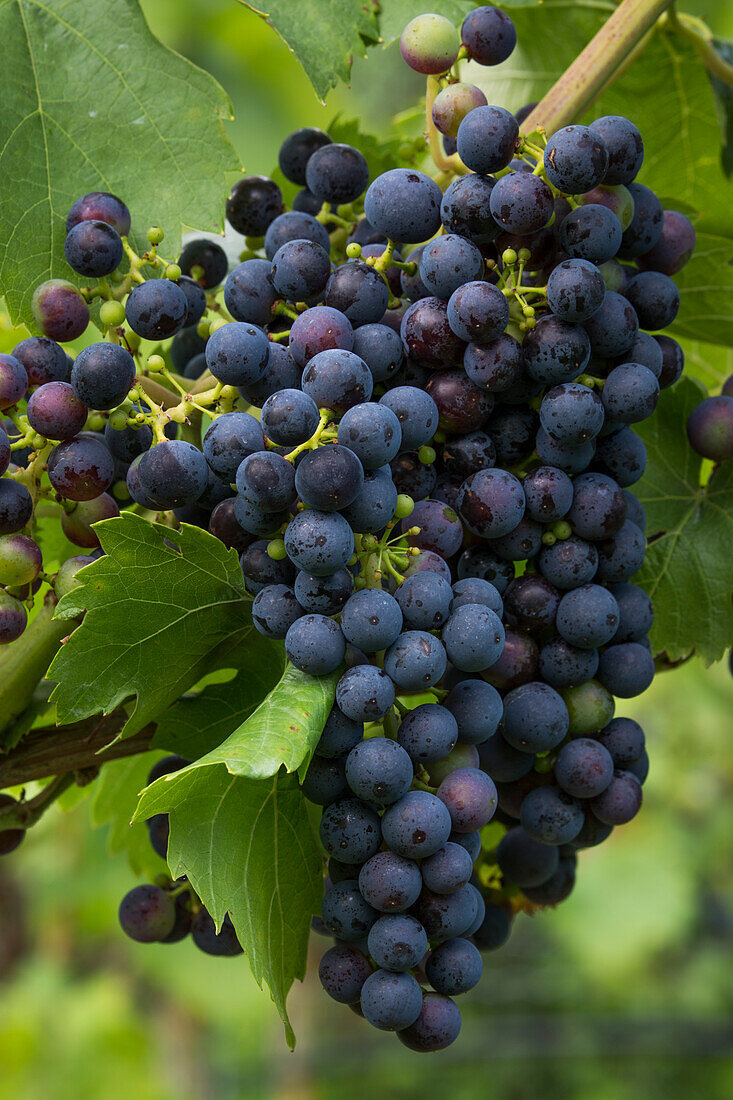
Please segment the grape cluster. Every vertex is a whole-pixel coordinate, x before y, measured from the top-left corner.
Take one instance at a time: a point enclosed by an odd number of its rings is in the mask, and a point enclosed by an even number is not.
[[[256,630],[282,642],[291,664],[311,676],[337,676],[335,702],[303,782],[305,797],[322,807],[321,840],[327,861],[326,891],[316,928],[336,939],[319,966],[324,990],[415,1050],[438,1050],[457,1038],[461,1017],[453,997],[476,986],[482,953],[505,943],[516,911],[557,904],[573,890],[578,850],[598,844],[639,811],[648,764],[642,729],[630,719],[614,717],[614,697],[638,696],[652,682],[651,601],[633,579],[645,560],[644,510],[630,489],[644,474],[646,451],[633,426],[653,414],[661,389],[677,382],[685,362],[678,342],[661,332],[676,316],[680,295],[672,278],[693,253],[693,226],[636,179],[643,160],[642,136],[630,120],[612,115],[545,136],[519,132],[532,105],[513,115],[452,75],[459,56],[497,65],[511,53],[516,37],[510,17],[488,5],[470,12],[459,31],[440,15],[419,16],[406,27],[400,46],[407,63],[438,85],[431,112],[453,175],[446,190],[412,163],[371,180],[363,154],[310,127],[290,135],[280,148],[279,170],[300,189],[287,210],[278,183],[261,175],[240,179],[227,202],[227,220],[246,239],[241,261],[232,271],[215,241],[193,239],[174,263],[159,256],[163,233],[153,226],[142,256],[129,245],[130,214],[119,198],[95,192],[76,201],[69,215],[65,254],[74,272],[103,281],[82,291],[58,279],[39,287],[33,304],[41,331],[0,359],[0,406],[9,417],[0,433],[0,642],[19,637],[35,590],[49,578],[62,595],[80,567],[100,552],[93,524],[125,507],[171,524],[197,523],[238,552]],[[215,955],[238,950],[233,928],[214,938],[213,922],[185,883],[138,887],[121,904],[122,928],[135,939],[170,942],[186,934]],[[88,553],[47,579],[32,532],[34,507],[44,496],[61,505],[66,536]],[[61,344],[83,334],[97,297],[104,338],[70,359]],[[727,420],[716,412],[716,424],[690,427],[719,456]],[[149,822],[153,846],[166,855],[167,818]],[[201,410],[212,418],[200,440],[191,431]]]

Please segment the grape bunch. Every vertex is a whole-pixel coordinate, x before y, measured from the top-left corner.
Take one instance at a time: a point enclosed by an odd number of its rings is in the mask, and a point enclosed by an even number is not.
[[[639,724],[614,715],[615,699],[640,695],[653,679],[652,602],[633,579],[645,560],[645,512],[631,489],[644,473],[646,449],[633,427],[653,414],[662,388],[675,384],[685,365],[681,346],[664,332],[680,306],[674,277],[694,251],[695,229],[636,178],[643,163],[643,139],[631,120],[615,115],[550,133],[521,131],[533,104],[514,115],[457,78],[455,65],[463,56],[491,66],[509,57],[517,37],[510,17],[487,5],[468,14],[460,30],[438,15],[420,15],[405,28],[400,45],[407,64],[428,76],[433,137],[441,134],[445,190],[413,160],[371,179],[362,153],[311,127],[291,134],[280,147],[279,170],[298,190],[288,210],[278,183],[260,175],[238,180],[225,207],[230,227],[245,238],[241,261],[230,271],[222,246],[205,238],[189,241],[176,261],[161,257],[162,230],[151,227],[146,252],[132,250],[128,207],[111,194],[88,193],[69,211],[65,256],[88,287],[54,279],[38,288],[33,305],[41,332],[0,358],[0,406],[8,417],[0,434],[0,641],[19,638],[32,599],[45,581],[61,596],[100,549],[93,524],[126,508],[173,526],[184,522],[205,528],[238,553],[256,630],[282,642],[289,661],[305,674],[337,679],[334,705],[301,786],[319,807],[327,886],[315,928],[336,940],[319,965],[325,991],[417,1052],[441,1049],[456,1039],[462,1018],[453,998],[477,985],[485,952],[506,942],[516,912],[559,904],[574,888],[578,851],[599,844],[638,813],[649,762]],[[233,927],[219,933],[186,882],[139,886],[122,901],[120,923],[134,940],[171,942],[188,934],[214,955],[239,951]],[[64,534],[84,552],[49,578],[33,535],[34,511],[43,499],[59,506]],[[729,411],[692,434],[709,437],[710,458],[730,451]],[[62,345],[86,332],[92,306],[105,337],[71,359]],[[165,856],[168,822],[149,821],[152,845]]]

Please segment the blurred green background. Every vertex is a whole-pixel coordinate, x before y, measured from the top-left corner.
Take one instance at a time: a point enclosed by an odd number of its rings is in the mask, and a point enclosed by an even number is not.
[[[509,945],[487,958],[482,985],[462,1001],[464,1027],[460,1042],[438,1057],[421,1058],[406,1051],[393,1037],[375,1032],[321,993],[315,972],[325,941],[313,936],[310,976],[290,997],[298,1047],[289,1054],[274,1007],[252,980],[246,961],[208,958],[187,943],[169,947],[133,945],[118,932],[115,909],[134,879],[123,857],[108,856],[104,830],[90,831],[87,802],[64,814],[56,809],[0,867],[0,1100],[241,1100],[366,1100],[377,1094],[398,1100],[416,1097],[569,1100],[731,1100],[733,1086],[733,681],[725,663],[708,670],[695,661],[658,677],[646,696],[618,708],[641,721],[647,732],[652,765],[642,816],[600,848],[581,854],[577,890],[558,910],[518,919]],[[364,128],[378,133],[394,113],[408,109],[420,94],[422,81],[400,64],[394,47],[356,62],[352,89],[338,88],[322,107],[288,49],[259,18],[228,0],[142,0],[152,27],[162,40],[215,74],[232,97],[236,119],[229,130],[248,172],[268,172],[283,136],[301,124],[327,125],[336,113],[363,119]],[[699,0],[684,7],[705,16],[717,35],[733,37],[733,4],[728,0]]]

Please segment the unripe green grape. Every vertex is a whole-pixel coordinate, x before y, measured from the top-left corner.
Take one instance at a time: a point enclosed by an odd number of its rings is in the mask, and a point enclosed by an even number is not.
[[[109,300],[102,303],[100,310],[100,319],[103,325],[110,327],[115,327],[124,323],[125,319],[125,309],[121,302]]]
[[[224,326],[227,322],[224,318],[218,317],[209,323],[208,329],[208,333],[211,337],[218,329]]]
[[[147,230],[147,238],[151,245],[157,245],[163,242],[164,236],[164,232],[162,228],[158,226],[153,226]]]
[[[550,531],[546,531],[542,536],[542,543],[547,546],[551,546],[555,544],[557,540],[555,534]]]
[[[91,525],[103,520],[119,516],[119,509],[113,498],[106,492],[97,497],[87,501],[79,501],[71,511],[64,513],[61,522],[62,529],[69,541],[80,547],[91,549],[99,546],[99,538]]]
[[[502,254],[502,263],[505,265],[512,265],[517,263],[518,257],[517,251],[511,248],[506,248]]]
[[[460,768],[479,768],[479,755],[476,746],[472,744],[464,744],[458,743],[448,756],[434,763],[427,766],[428,773],[431,785],[437,787],[452,772]]]
[[[557,540],[564,540],[569,538],[572,533],[572,529],[569,523],[564,520],[559,520],[552,524],[551,531]]]
[[[207,339],[210,333],[210,322],[205,316],[198,322],[197,329],[197,335],[203,339]]]
[[[442,134],[452,137],[456,137],[460,124],[469,112],[475,108],[487,104],[486,96],[478,87],[472,84],[458,82],[447,86],[440,91],[433,102],[432,111],[432,117],[436,127]]]
[[[105,426],[105,418],[101,413],[95,412],[91,412],[87,418],[85,425],[85,429],[92,431],[103,431]]]
[[[181,278],[181,267],[177,264],[169,264],[165,269],[164,276],[171,281],[176,281]]]
[[[399,519],[407,518],[414,511],[415,503],[412,497],[406,494],[399,494],[397,500],[395,511],[395,516]]]
[[[417,16],[405,26],[400,39],[400,49],[404,60],[415,71],[428,75],[437,75],[448,71],[456,61],[460,47],[460,37],[457,29],[448,19],[440,15],[429,13]]]
[[[264,247],[264,236],[256,237],[251,237],[247,236],[245,239],[245,244],[248,249],[254,252],[258,251]]]
[[[353,242],[347,245],[346,252],[347,257],[351,259],[356,259],[360,257],[362,253],[362,246],[356,242]]]
[[[434,448],[428,445],[422,445],[418,451],[418,458],[421,463],[425,465],[429,465],[435,462],[437,456]]]
[[[83,567],[90,564],[95,559],[85,555],[75,555],[64,562],[61,566],[53,581],[54,591],[59,600],[69,592],[78,587],[83,582],[75,576]]]
[[[11,534],[0,537],[0,585],[26,585],[33,581],[41,570],[42,564],[42,557],[40,549],[33,540],[23,534]]]
[[[566,705],[570,717],[569,732],[571,737],[585,736],[604,728],[613,717],[615,709],[615,703],[612,695],[597,680],[591,680],[583,684],[560,691]]]
[[[166,364],[162,356],[155,354],[148,357],[146,364],[148,371],[155,373],[159,372],[165,369]]]
[[[287,553],[283,539],[279,538],[270,541],[267,547],[267,553],[270,558],[277,561],[283,560],[287,557]]]

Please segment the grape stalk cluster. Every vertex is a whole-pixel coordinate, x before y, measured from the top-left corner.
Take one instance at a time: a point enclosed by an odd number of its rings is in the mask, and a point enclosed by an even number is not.
[[[287,211],[279,185],[265,176],[244,177],[233,188],[225,210],[230,226],[247,239],[242,261],[232,270],[216,241],[192,239],[174,262],[161,257],[162,231],[153,227],[142,255],[129,244],[130,212],[115,195],[91,192],[74,203],[67,220],[66,258],[88,287],[54,279],[37,288],[33,307],[41,331],[0,358],[0,463],[0,641],[21,636],[30,602],[45,581],[58,597],[79,581],[75,572],[101,552],[93,524],[126,508],[165,524],[199,524],[238,552],[256,630],[283,643],[289,662],[312,677],[339,675],[333,707],[303,782],[305,796],[320,807],[327,885],[315,929],[335,939],[319,964],[325,992],[417,1051],[441,1050],[457,1037],[462,1016],[453,998],[473,988],[482,974],[482,954],[505,943],[516,912],[559,904],[574,888],[578,851],[600,843],[639,812],[648,763],[641,726],[614,714],[614,698],[640,695],[653,679],[651,599],[632,580],[645,559],[645,512],[630,488],[643,476],[647,454],[634,425],[653,415],[660,391],[681,377],[684,353],[663,330],[675,319],[681,298],[672,278],[693,254],[695,229],[636,178],[643,163],[643,139],[631,120],[614,115],[547,134],[520,129],[532,105],[513,115],[457,76],[462,57],[492,66],[508,58],[517,37],[510,17],[487,5],[470,13],[459,30],[440,15],[420,15],[405,28],[400,45],[407,64],[428,76],[430,149],[442,140],[438,181],[411,162],[372,179],[362,153],[316,129],[297,130],[280,147],[279,169],[299,190]],[[231,922],[218,933],[186,882],[136,887],[121,903],[121,925],[135,940],[172,942],[191,932],[197,945],[219,955],[240,951]],[[60,503],[64,533],[83,552],[48,578],[33,534],[34,511]],[[106,336],[71,359],[63,346],[87,329],[91,305]],[[149,822],[152,844],[165,856],[169,823],[164,815]]]

